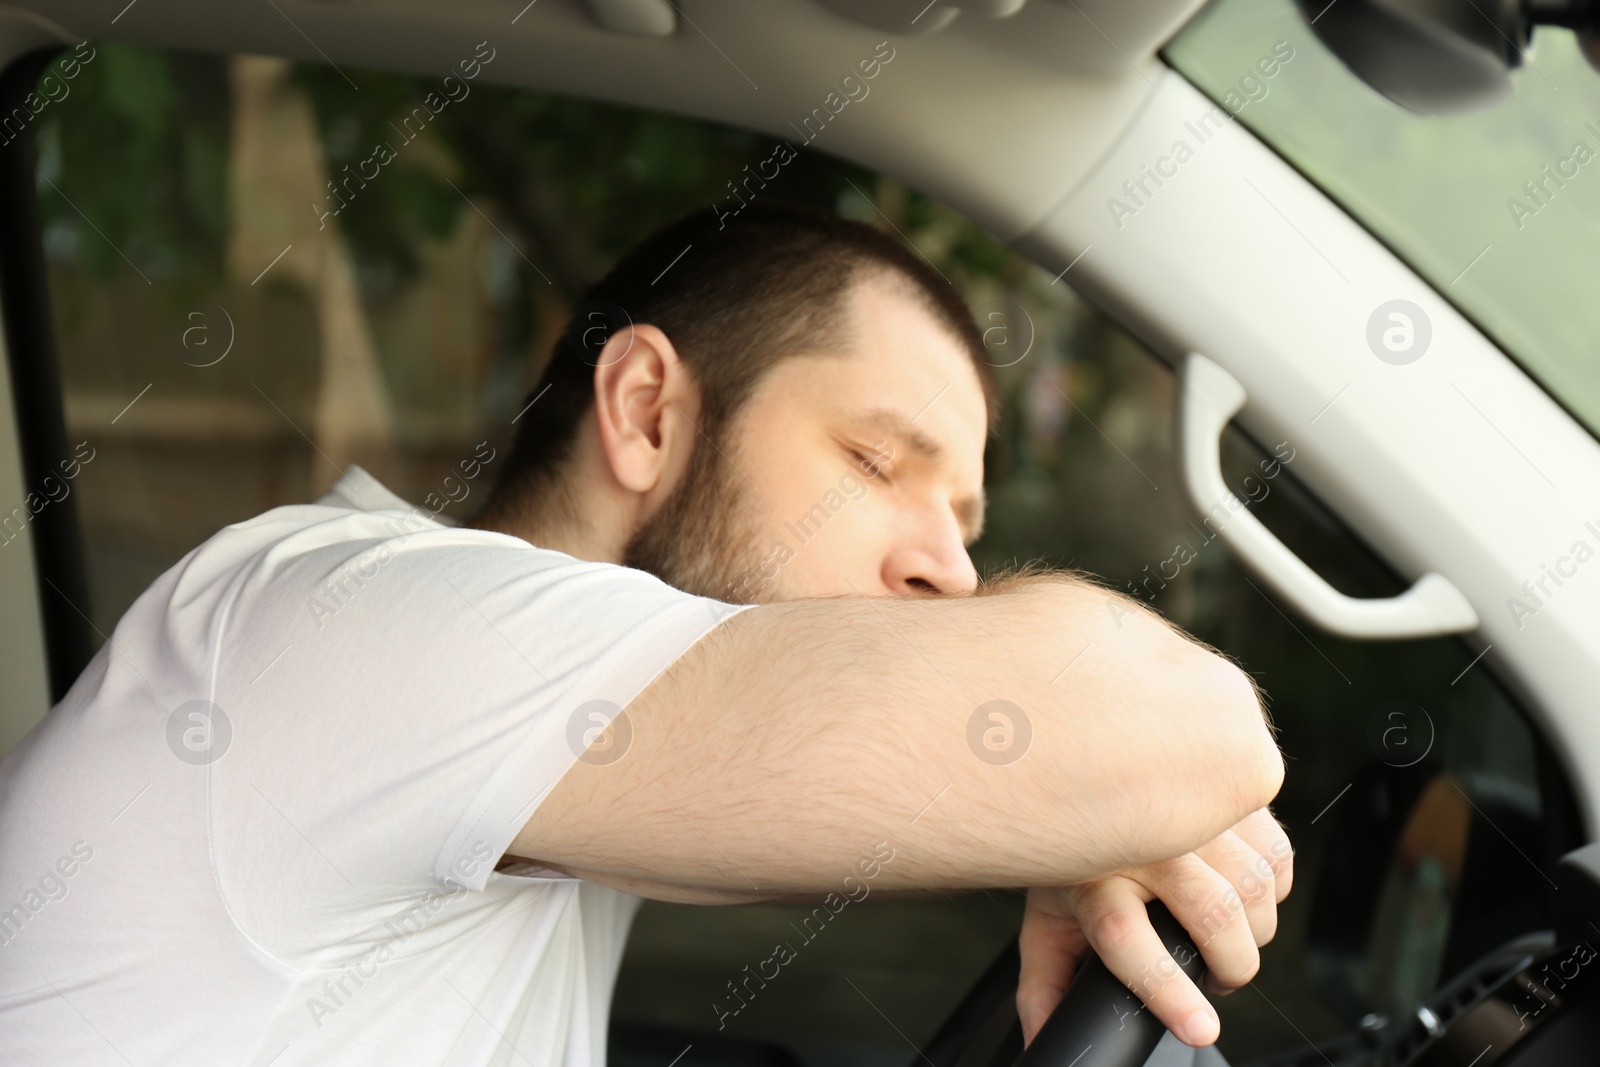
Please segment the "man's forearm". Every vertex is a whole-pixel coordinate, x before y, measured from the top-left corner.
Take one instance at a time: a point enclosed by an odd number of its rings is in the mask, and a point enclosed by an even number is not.
[[[1194,848],[1271,800],[1283,768],[1250,681],[1229,662],[1186,638],[1134,602],[1068,575],[1021,580],[986,596],[917,600],[851,599],[766,605],[736,616],[697,646],[628,708],[635,736],[627,757],[603,767],[580,762],[550,791],[513,850],[637,892],[703,890],[756,894],[827,891],[867,842],[890,841],[898,854],[878,888],[950,888],[1068,884]]]

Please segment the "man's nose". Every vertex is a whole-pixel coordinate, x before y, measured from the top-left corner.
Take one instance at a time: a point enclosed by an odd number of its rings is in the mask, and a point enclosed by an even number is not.
[[[953,519],[937,536],[918,541],[910,541],[897,545],[884,559],[882,579],[892,595],[923,593],[969,594],[976,589],[977,573]]]

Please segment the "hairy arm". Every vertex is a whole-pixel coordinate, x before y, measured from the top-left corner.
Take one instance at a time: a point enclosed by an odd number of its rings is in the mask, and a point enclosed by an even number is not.
[[[511,853],[639,895],[679,901],[727,902],[833,890],[878,841],[895,849],[874,888],[948,889],[1079,884],[1125,867],[1175,857],[1211,840],[1272,799],[1283,768],[1251,681],[1230,662],[1187,638],[1137,603],[1071,576],[1044,576],[1012,582],[998,592],[966,598],[817,600],[760,606],[734,617],[689,652],[628,707],[634,738],[624,758],[602,766],[579,761],[552,789],[515,840]],[[1032,736],[1022,757],[1007,765],[984,760],[969,742],[969,723],[980,706],[999,699],[1021,708]]]

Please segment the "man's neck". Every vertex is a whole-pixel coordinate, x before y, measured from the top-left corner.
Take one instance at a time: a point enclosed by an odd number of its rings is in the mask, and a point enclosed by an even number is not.
[[[554,494],[560,515],[539,513],[510,515],[491,512],[468,521],[467,526],[517,537],[537,547],[560,552],[581,560],[621,564],[626,547],[626,538],[617,533],[607,536],[602,531],[605,525],[594,522],[585,512],[582,500],[573,499],[574,494]],[[610,530],[621,531],[621,525],[613,524]]]
[[[588,530],[573,522],[556,524],[547,523],[530,526],[526,531],[508,531],[538,547],[564,553],[577,559],[597,562],[620,563],[622,555],[620,548],[610,551]]]

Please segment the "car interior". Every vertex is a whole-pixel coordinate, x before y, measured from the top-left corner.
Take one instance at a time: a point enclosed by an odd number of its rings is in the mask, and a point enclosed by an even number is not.
[[[616,1067],[734,1065],[1130,1067],[1185,1064],[1481,1067],[1592,1062],[1600,1015],[1592,940],[1600,937],[1600,562],[1600,300],[1600,5],[1577,0],[466,0],[443,6],[412,0],[8,0],[0,5],[0,337],[0,755],[48,713],[149,582],[222,526],[321,495],[352,462],[444,521],[462,521],[486,492],[550,346],[584,286],[657,225],[709,204],[730,215],[762,197],[816,204],[896,233],[972,305],[1001,390],[1002,416],[985,458],[990,521],[972,556],[983,574],[1032,561],[1097,573],[1239,661],[1261,684],[1289,770],[1274,809],[1296,846],[1296,880],[1254,984],[1216,1000],[1223,1036],[1198,1054],[1175,1041],[1105,972],[1084,971],[1037,1042],[1023,1053],[1014,1000],[1022,890],[870,897],[806,940],[797,960],[730,1019],[715,1010],[744,970],[804,924],[810,905],[644,905],[631,933],[612,1009],[608,1057]]]

